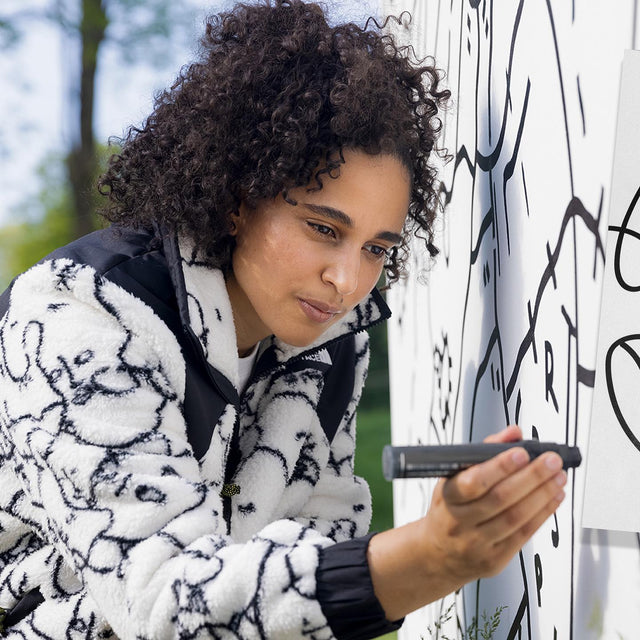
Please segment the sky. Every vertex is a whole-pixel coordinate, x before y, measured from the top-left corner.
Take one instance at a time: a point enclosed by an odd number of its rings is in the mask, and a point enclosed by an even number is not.
[[[0,216],[0,226],[34,212],[28,205],[38,192],[41,185],[38,169],[52,153],[63,152],[68,147],[70,127],[67,97],[71,88],[64,86],[64,68],[73,62],[74,49],[59,29],[41,20],[31,20],[18,43],[8,50],[0,51]],[[193,47],[186,43],[169,45],[167,67],[159,68],[148,65],[127,66],[109,46],[102,47],[99,60],[94,127],[98,142],[105,143],[109,137],[121,135],[129,125],[140,123],[151,110],[154,92],[170,84],[181,66],[193,57]],[[330,0],[327,4],[333,21],[352,20],[360,23],[370,15],[377,13],[378,0]],[[201,31],[205,15],[227,8],[233,4],[232,0],[210,2],[188,1],[195,7],[191,41],[195,42]],[[0,17],[11,16],[15,11],[38,10],[50,4],[52,0],[1,0]]]

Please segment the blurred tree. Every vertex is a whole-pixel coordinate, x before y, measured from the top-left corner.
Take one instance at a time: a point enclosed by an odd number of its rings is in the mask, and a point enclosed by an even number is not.
[[[16,43],[18,39],[18,34],[14,26],[14,25],[0,17],[0,50],[8,47]]]
[[[72,236],[79,236],[93,230],[92,199],[93,183],[97,173],[95,138],[93,127],[95,100],[95,89],[100,52],[106,44],[115,47],[124,64],[145,63],[164,65],[170,60],[168,42],[184,40],[191,35],[195,10],[192,4],[171,0],[46,0],[45,4],[31,5],[22,1],[13,11],[5,5],[0,10],[0,48],[12,47],[19,39],[21,32],[32,20],[45,20],[61,29],[70,41],[77,44],[77,60],[63,66],[68,77],[64,85],[72,88],[69,106],[71,127],[68,153],[66,157],[67,173],[70,186],[70,196],[66,206],[70,207]]]

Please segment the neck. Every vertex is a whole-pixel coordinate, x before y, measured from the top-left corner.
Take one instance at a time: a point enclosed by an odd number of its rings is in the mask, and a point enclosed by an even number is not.
[[[248,348],[242,348],[238,345],[238,356],[241,358],[247,357],[251,354],[257,343]]]
[[[238,284],[232,272],[226,276],[226,286],[232,310],[236,336],[237,348],[239,357],[244,357],[251,353],[252,350],[258,342],[269,335],[268,329],[263,325],[245,294]]]

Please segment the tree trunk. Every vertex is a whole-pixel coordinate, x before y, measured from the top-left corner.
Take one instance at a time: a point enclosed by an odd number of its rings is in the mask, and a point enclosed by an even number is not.
[[[77,238],[93,230],[93,195],[97,169],[97,164],[93,132],[94,93],[99,49],[104,39],[108,22],[103,0],[82,0],[82,17],[80,26],[81,46],[81,73],[79,87],[80,106],[78,128],[68,160],[69,176],[72,188],[72,198],[74,209],[74,228]]]

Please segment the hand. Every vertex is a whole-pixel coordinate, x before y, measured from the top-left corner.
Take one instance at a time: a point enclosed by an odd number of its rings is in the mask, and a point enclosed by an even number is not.
[[[551,452],[543,454],[530,463],[529,454],[522,448],[516,447],[437,484],[427,514],[419,520],[373,536],[368,547],[368,559],[374,590],[389,620],[396,620],[418,608],[445,596],[472,580],[493,575],[502,570],[514,555],[563,501],[566,477],[560,456]],[[522,439],[519,427],[511,426],[487,438],[486,442],[512,442]]]
[[[440,481],[434,491],[430,508],[424,519],[426,552],[427,558],[438,558],[441,571],[457,579],[459,586],[471,580],[494,575],[502,570],[514,555],[563,501],[567,475],[563,470],[561,456],[551,452],[543,454],[530,463],[528,454],[524,449],[516,447],[484,463],[476,465],[447,480]],[[501,432],[488,437],[486,442],[513,442],[522,438],[519,427],[511,426]]]

